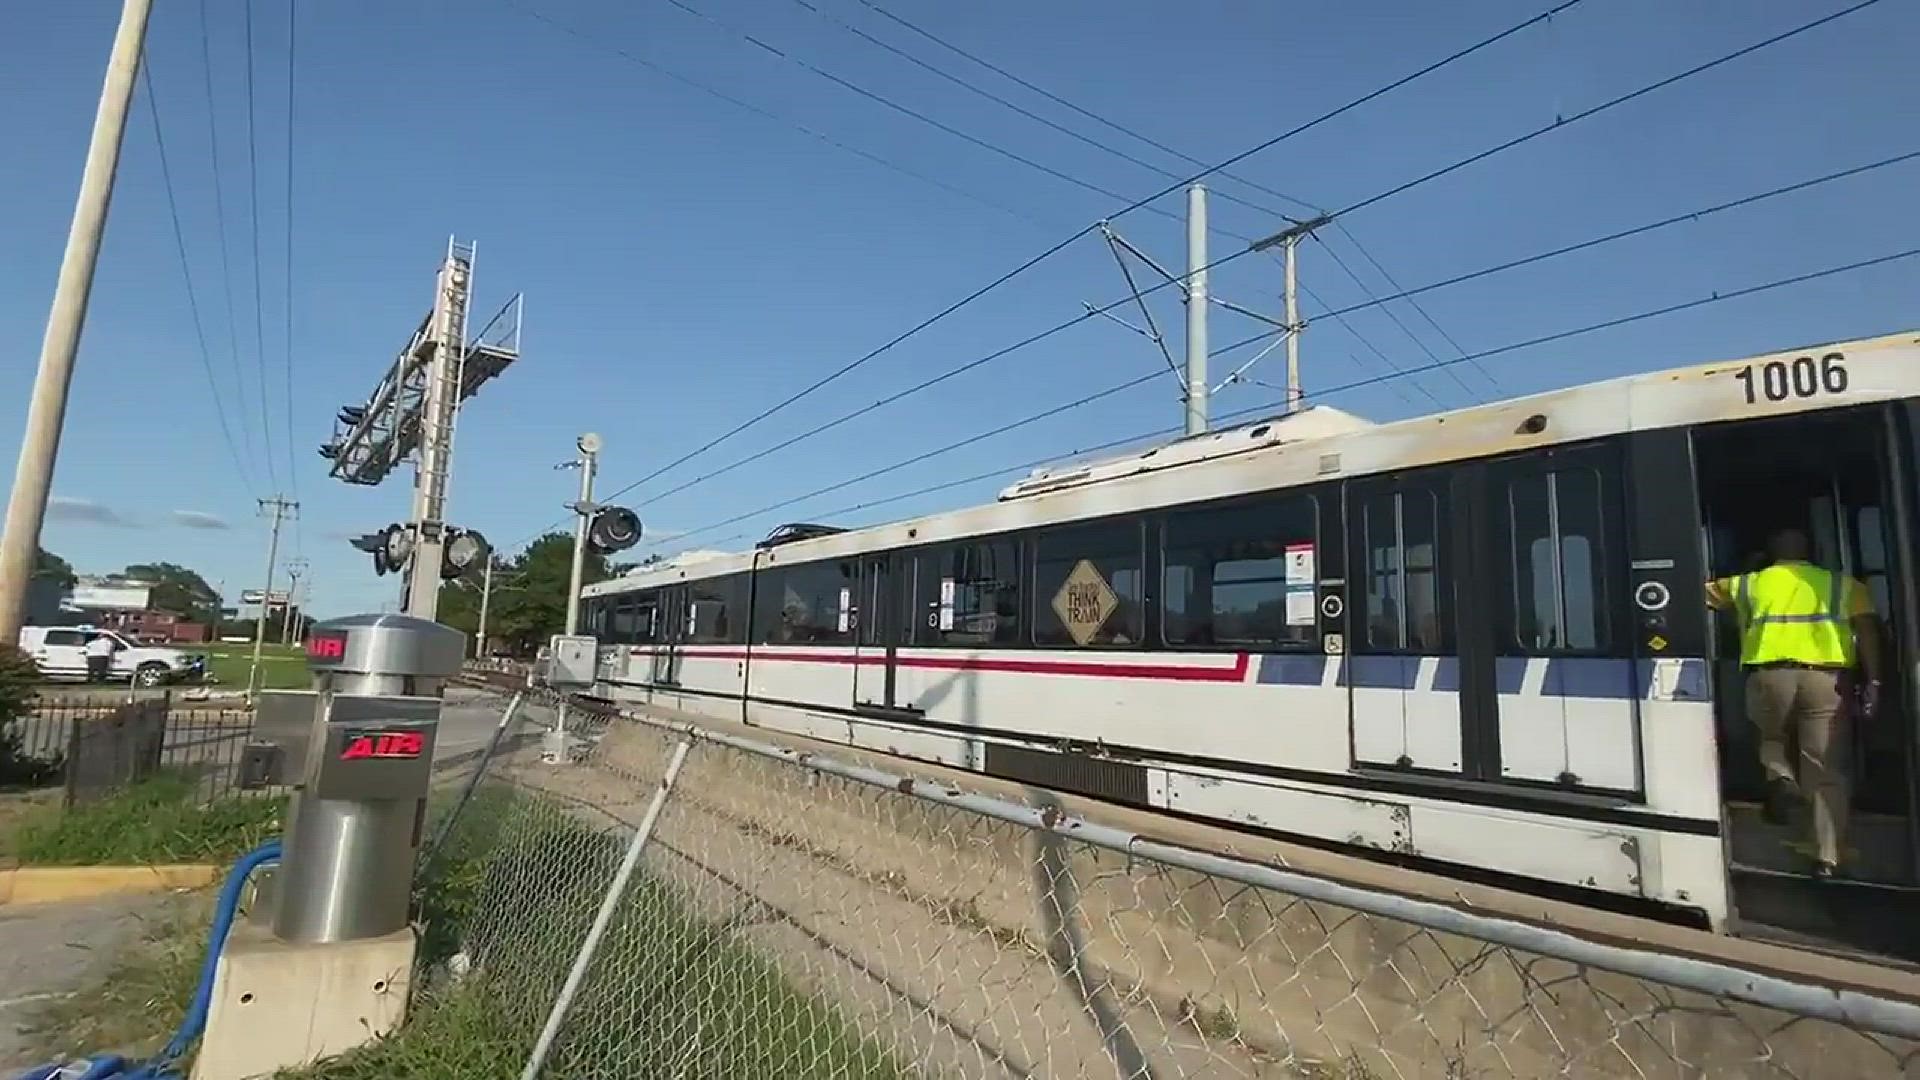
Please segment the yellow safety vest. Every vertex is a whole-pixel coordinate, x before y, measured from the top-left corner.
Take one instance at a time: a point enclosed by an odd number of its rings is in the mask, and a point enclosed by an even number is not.
[[[1731,579],[1727,584],[1741,623],[1741,663],[1748,666],[1785,662],[1837,668],[1850,668],[1854,660],[1854,641],[1848,621],[1865,599],[1856,593],[1860,586],[1847,576],[1805,562],[1781,562],[1762,570]]]

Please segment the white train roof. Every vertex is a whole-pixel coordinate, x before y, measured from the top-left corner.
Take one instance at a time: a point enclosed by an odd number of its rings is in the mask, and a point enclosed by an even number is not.
[[[1048,466],[1001,491],[998,501],[697,562],[649,565],[620,579],[589,587],[584,595],[653,587],[748,570],[756,565],[782,565],[911,547],[1385,472],[1514,453],[1636,431],[1766,417],[1920,396],[1920,330],[1801,348],[1611,379],[1453,411],[1375,424],[1323,405],[1099,461]]]

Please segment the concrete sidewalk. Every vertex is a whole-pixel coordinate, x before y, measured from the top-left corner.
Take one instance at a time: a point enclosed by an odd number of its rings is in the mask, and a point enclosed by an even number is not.
[[[80,903],[57,903],[0,907],[0,956],[5,958],[4,972],[0,972],[0,1076],[40,1063],[27,1036],[31,1020],[41,1007],[103,979],[121,950],[139,939],[151,918],[165,911],[174,898],[166,892],[109,897]]]

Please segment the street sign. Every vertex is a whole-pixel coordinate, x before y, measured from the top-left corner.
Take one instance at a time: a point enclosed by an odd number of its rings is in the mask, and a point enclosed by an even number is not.
[[[240,598],[243,605],[259,605],[266,595],[263,590],[252,589],[242,591]],[[287,591],[276,591],[271,594],[269,602],[270,606],[285,606],[291,597]]]

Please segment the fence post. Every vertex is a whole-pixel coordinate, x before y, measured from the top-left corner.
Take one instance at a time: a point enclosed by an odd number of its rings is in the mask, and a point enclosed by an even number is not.
[[[609,886],[592,924],[521,1075],[521,1080],[536,1080],[544,1066],[560,1028],[629,883],[666,800],[674,785],[691,746],[691,739],[683,739],[676,746],[664,775],[626,851],[622,862]]]
[[[416,879],[425,879],[444,842],[450,834],[458,818],[474,794],[524,701],[525,692],[516,692],[507,704],[475,770],[467,780],[455,803],[437,829],[419,863]]]

